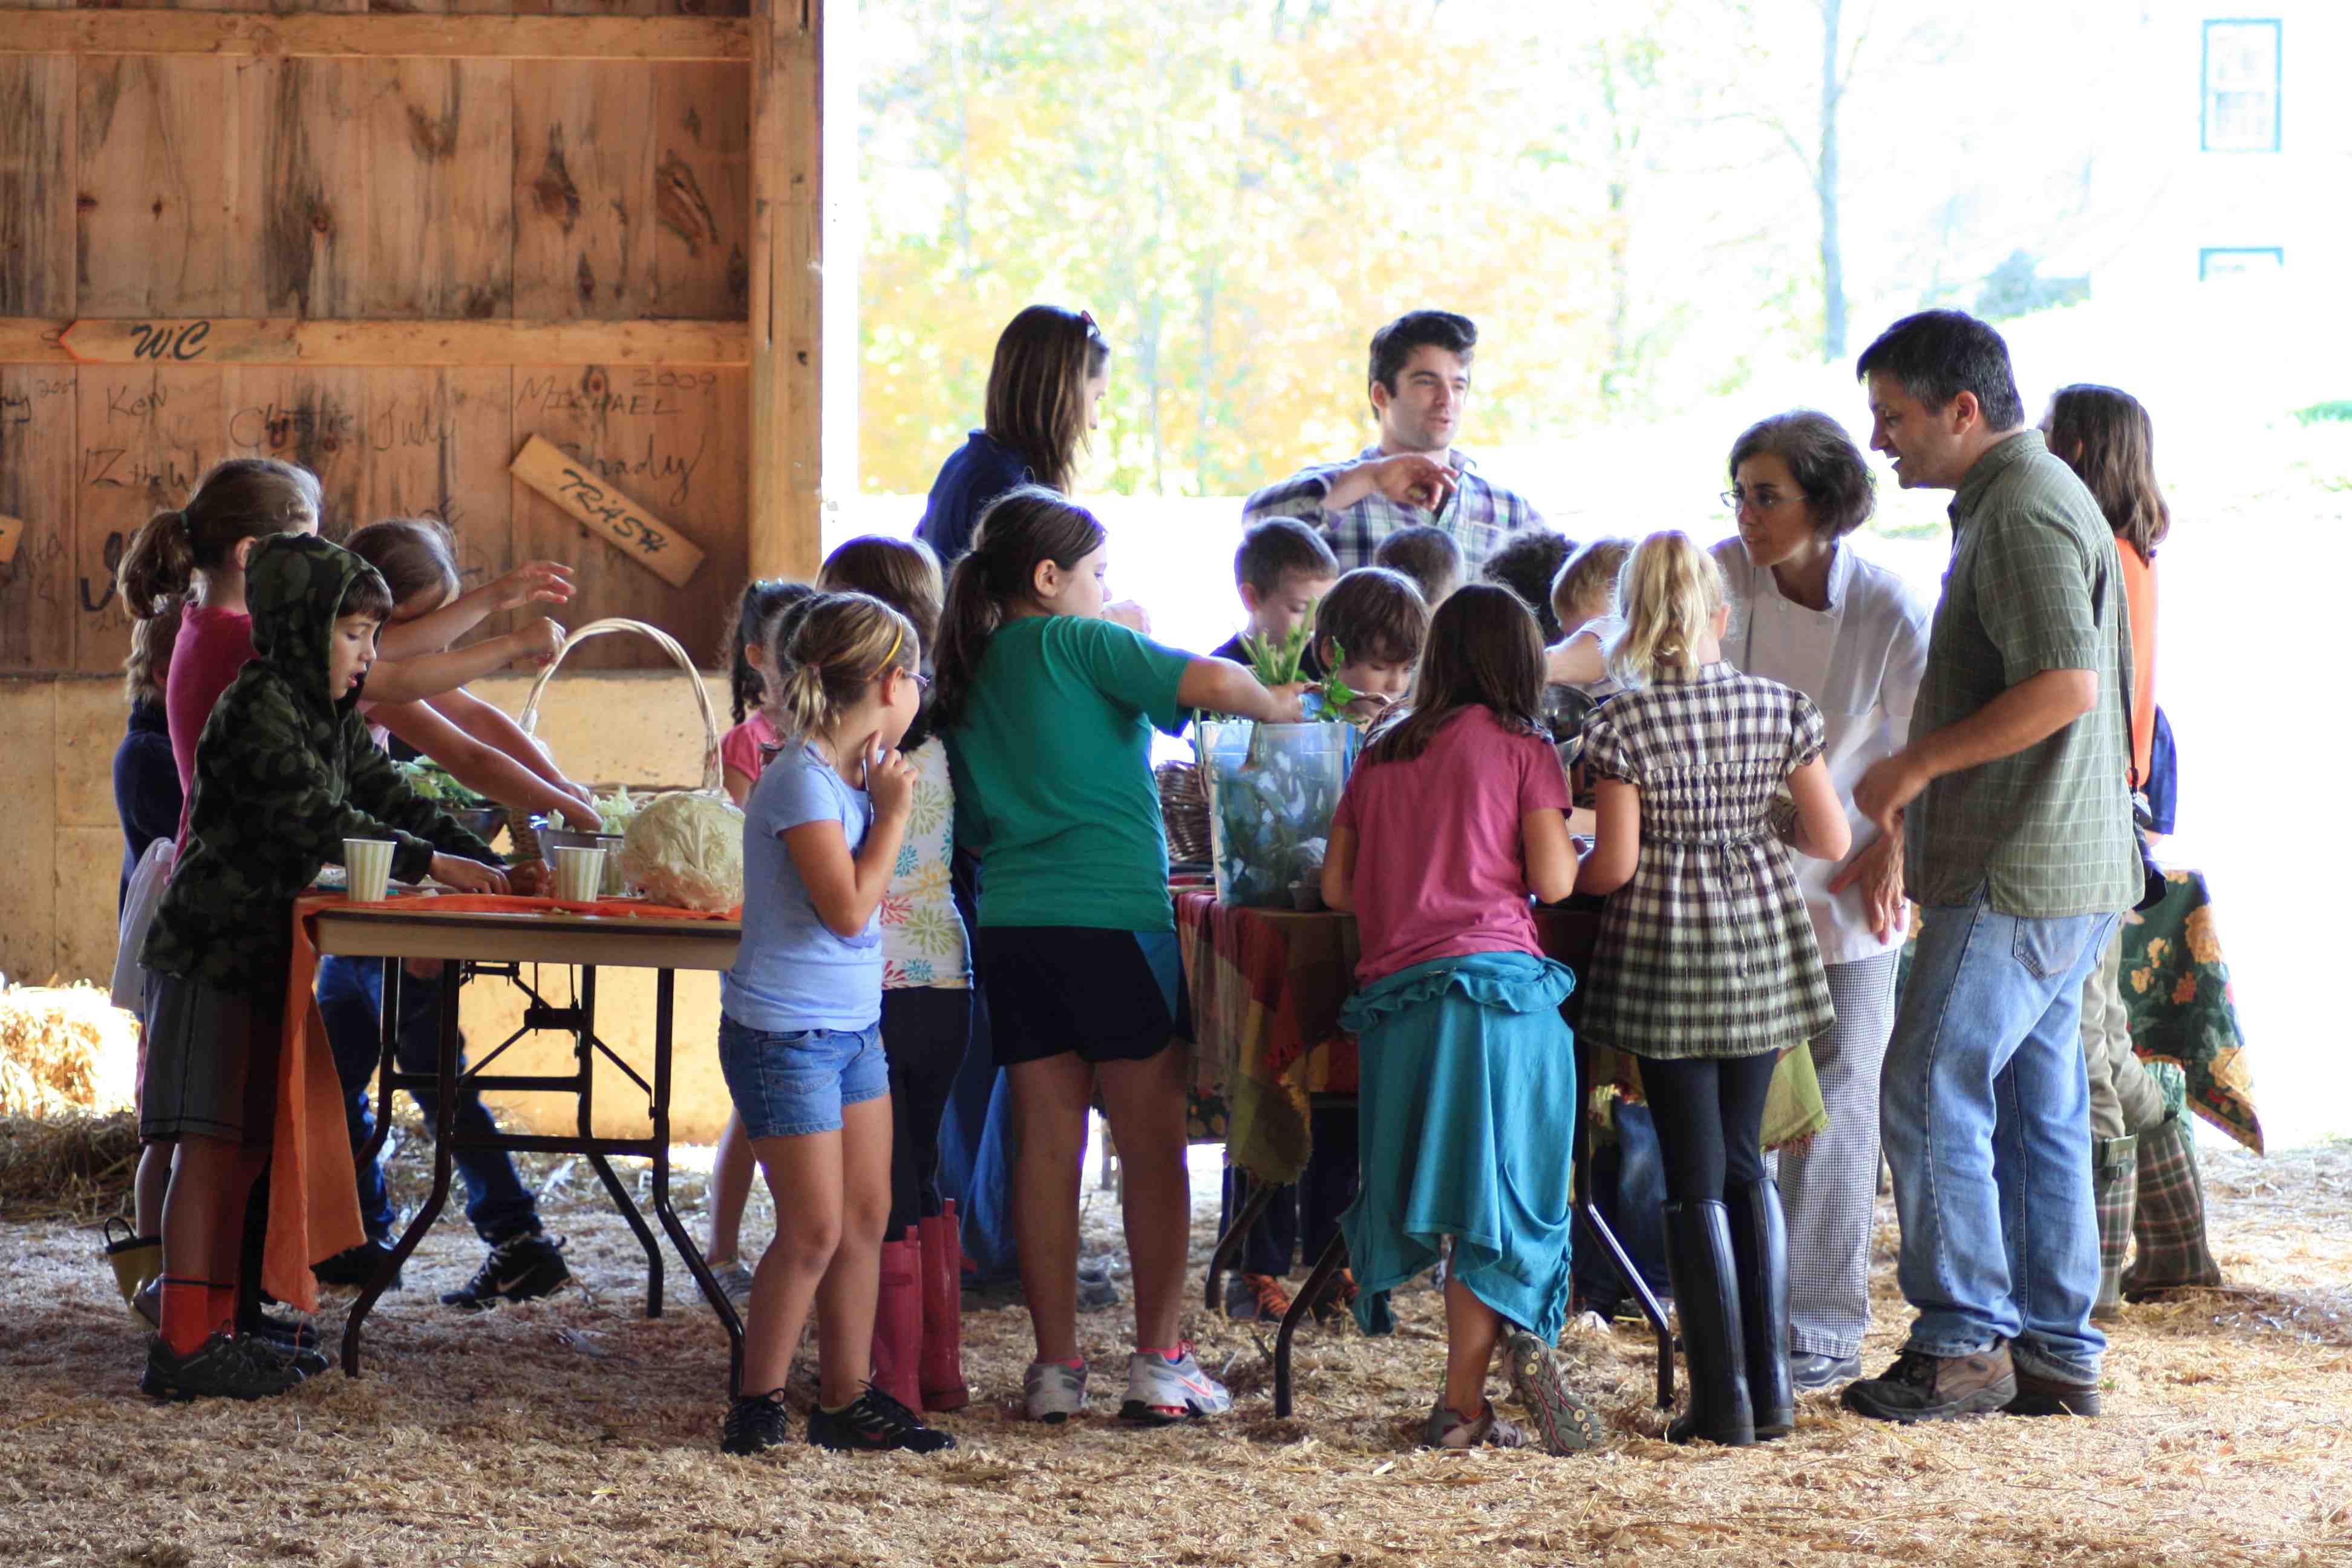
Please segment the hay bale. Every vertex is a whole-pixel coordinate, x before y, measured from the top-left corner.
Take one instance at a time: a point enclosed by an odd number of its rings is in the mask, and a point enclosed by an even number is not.
[[[139,1023],[133,1016],[112,1006],[106,993],[85,982],[65,986],[11,986],[0,991],[0,1117],[41,1117],[73,1111],[111,1112],[134,1108]]]
[[[47,1118],[0,1117],[0,1217],[12,1220],[60,1219],[84,1223],[121,1211],[132,1185],[141,1152],[135,1115],[125,1111],[101,1116],[69,1114]]]

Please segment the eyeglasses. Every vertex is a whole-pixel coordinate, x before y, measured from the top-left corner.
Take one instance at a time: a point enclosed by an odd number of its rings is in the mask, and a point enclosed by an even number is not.
[[[933,684],[933,679],[916,671],[901,670],[900,673],[916,683],[919,691],[928,691]]]
[[[1769,513],[1790,504],[1811,499],[1802,491],[1784,493],[1768,487],[1750,492],[1736,486],[1719,494],[1719,500],[1728,509],[1736,512],[1746,505],[1761,513]]]

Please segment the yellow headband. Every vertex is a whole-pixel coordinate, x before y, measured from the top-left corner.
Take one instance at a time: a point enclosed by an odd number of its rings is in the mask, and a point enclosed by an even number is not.
[[[885,663],[886,668],[894,667],[895,658],[903,642],[903,627],[894,632],[894,641],[891,648],[886,656]]]

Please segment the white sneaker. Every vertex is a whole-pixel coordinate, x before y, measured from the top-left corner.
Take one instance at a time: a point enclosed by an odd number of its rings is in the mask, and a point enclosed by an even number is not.
[[[741,1317],[747,1315],[753,1287],[753,1271],[739,1259],[730,1259],[725,1263],[712,1266],[712,1272],[722,1291]]]
[[[1156,1352],[1135,1352],[1129,1355],[1127,1396],[1121,1410],[1121,1419],[1133,1424],[1162,1426],[1230,1411],[1233,1398],[1225,1387],[1200,1367],[1190,1343],[1186,1342],[1174,1360]]]
[[[1087,1369],[1083,1363],[1076,1366],[1057,1362],[1032,1362],[1024,1373],[1024,1398],[1029,1420],[1057,1424],[1084,1412],[1087,1394]]]

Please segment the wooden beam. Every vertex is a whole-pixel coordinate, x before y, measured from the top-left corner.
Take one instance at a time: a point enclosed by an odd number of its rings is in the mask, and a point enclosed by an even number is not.
[[[388,321],[183,318],[165,320],[85,320],[68,323],[33,319],[0,319],[0,363],[206,364],[404,367],[614,364],[743,366],[750,359],[749,329],[743,321],[640,319],[607,321]]]
[[[185,56],[364,58],[578,59],[627,61],[744,61],[751,56],[749,26],[740,18],[678,16],[625,17],[310,12],[282,15],[180,10],[45,9],[0,12],[0,55]]]
[[[824,0],[753,0],[751,17],[752,196],[750,310],[751,367],[750,566],[753,575],[814,576],[821,562],[823,320],[822,94]]]

